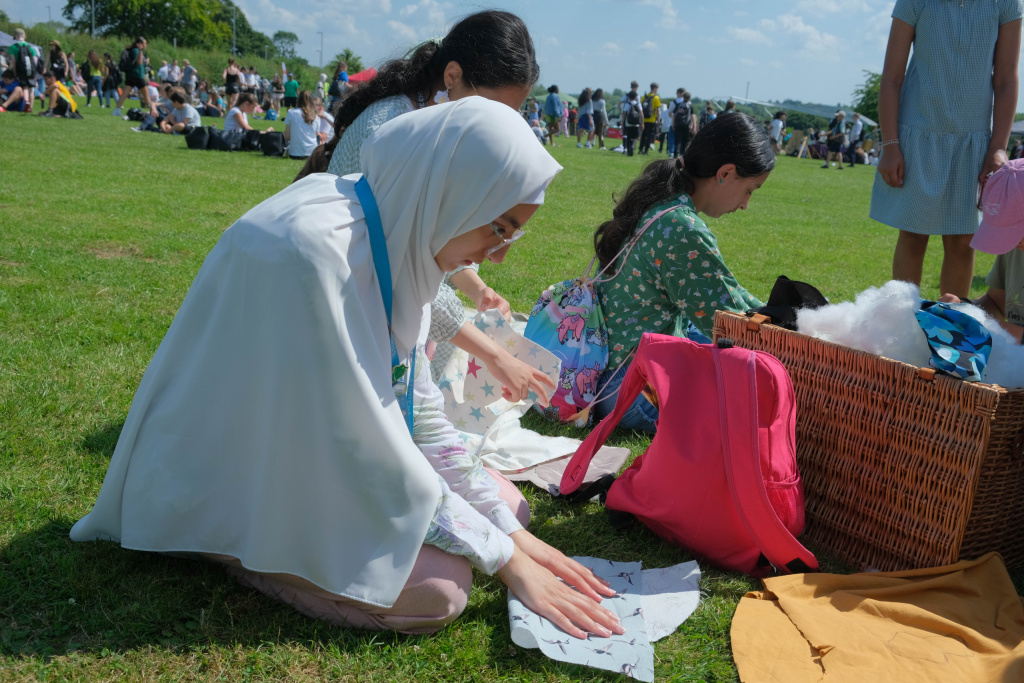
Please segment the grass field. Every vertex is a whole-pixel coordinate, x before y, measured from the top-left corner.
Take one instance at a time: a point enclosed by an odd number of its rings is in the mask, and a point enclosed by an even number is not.
[[[204,258],[224,229],[251,207],[285,186],[299,169],[298,162],[249,154],[187,151],[182,137],[138,133],[94,105],[80,122],[0,114],[5,169],[0,174],[0,561],[0,680],[152,680],[611,681],[619,676],[558,663],[511,645],[502,583],[478,574],[466,614],[435,637],[416,637],[348,631],[312,621],[236,584],[214,566],[123,550],[111,543],[74,544],[67,538],[71,525],[91,508],[137,384]],[[895,233],[867,219],[873,168],[822,171],[815,161],[782,158],[765,187],[754,195],[749,210],[708,222],[739,281],[764,299],[778,274],[812,282],[835,301],[888,279]],[[590,258],[592,229],[612,211],[614,193],[623,189],[648,158],[575,148],[575,140],[551,151],[565,169],[502,266],[484,266],[481,274],[519,310],[528,310],[543,287],[580,272]],[[655,645],[657,680],[736,681],[729,645],[729,624],[739,597],[759,584],[743,576],[704,568],[701,607],[676,633]],[[536,535],[568,553],[667,566],[690,558],[646,532],[615,533],[596,504],[572,508],[528,489]],[[936,295],[939,252],[926,261],[925,295]],[[649,441],[622,431],[613,440],[639,454]],[[976,294],[992,259],[978,257]],[[529,417],[528,425],[543,431],[574,434]],[[331,520],[309,520],[329,533]]]

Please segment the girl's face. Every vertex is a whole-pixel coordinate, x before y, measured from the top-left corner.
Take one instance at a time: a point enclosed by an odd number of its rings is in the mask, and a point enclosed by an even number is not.
[[[489,250],[502,244],[502,239],[510,239],[517,230],[522,228],[539,207],[535,204],[518,204],[493,221],[494,229],[490,224],[479,227],[452,239],[444,245],[435,257],[435,262],[444,272],[449,272],[459,267],[488,260],[496,264],[502,262],[511,245],[506,246],[488,255]],[[494,230],[500,232],[500,237]]]
[[[746,178],[739,176],[733,164],[726,164],[720,168],[715,178],[708,179],[711,184],[703,212],[707,215],[714,218],[739,210],[746,210],[748,204],[753,192],[761,187],[769,176],[770,172],[754,177]]]

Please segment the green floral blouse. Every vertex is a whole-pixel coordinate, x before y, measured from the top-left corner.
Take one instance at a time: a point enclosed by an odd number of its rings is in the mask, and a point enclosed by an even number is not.
[[[609,357],[608,369],[612,370],[624,363],[644,332],[685,335],[689,322],[710,338],[715,309],[743,312],[763,304],[739,284],[724,262],[715,237],[697,213],[689,196],[682,195],[650,208],[640,219],[638,229],[657,213],[674,205],[678,207],[666,213],[651,225],[626,257],[620,270],[618,262],[607,271],[615,276],[596,285],[608,331]]]

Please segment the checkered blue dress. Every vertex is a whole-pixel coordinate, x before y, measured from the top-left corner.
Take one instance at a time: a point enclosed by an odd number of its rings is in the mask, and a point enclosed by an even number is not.
[[[914,45],[899,100],[898,133],[906,168],[903,188],[892,188],[876,173],[869,216],[882,223],[912,233],[935,235],[974,234],[980,219],[977,204],[978,178],[991,137],[993,105],[992,72],[994,50],[1000,25],[1022,18],[1024,0],[897,0],[891,16],[915,27]]]

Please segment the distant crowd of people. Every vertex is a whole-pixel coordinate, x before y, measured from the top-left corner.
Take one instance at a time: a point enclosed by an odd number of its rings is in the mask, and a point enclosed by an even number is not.
[[[635,153],[646,155],[657,145],[659,154],[667,151],[669,157],[677,158],[682,156],[692,136],[719,116],[737,111],[735,103],[730,100],[721,114],[716,113],[714,106],[709,100],[701,113],[696,112],[691,102],[691,94],[683,87],[677,89],[675,98],[664,103],[658,93],[659,84],[651,82],[649,91],[640,96],[638,81],[632,81],[628,92],[609,106],[606,102],[603,89],[585,88],[575,104],[560,97],[558,85],[548,87],[548,95],[542,105],[535,96],[529,98],[522,113],[542,143],[558,146],[553,140],[560,136],[567,138],[576,135],[578,148],[593,148],[606,149],[605,140],[610,124],[610,114],[618,117],[617,137],[621,136],[623,143],[617,150],[631,156]]]

